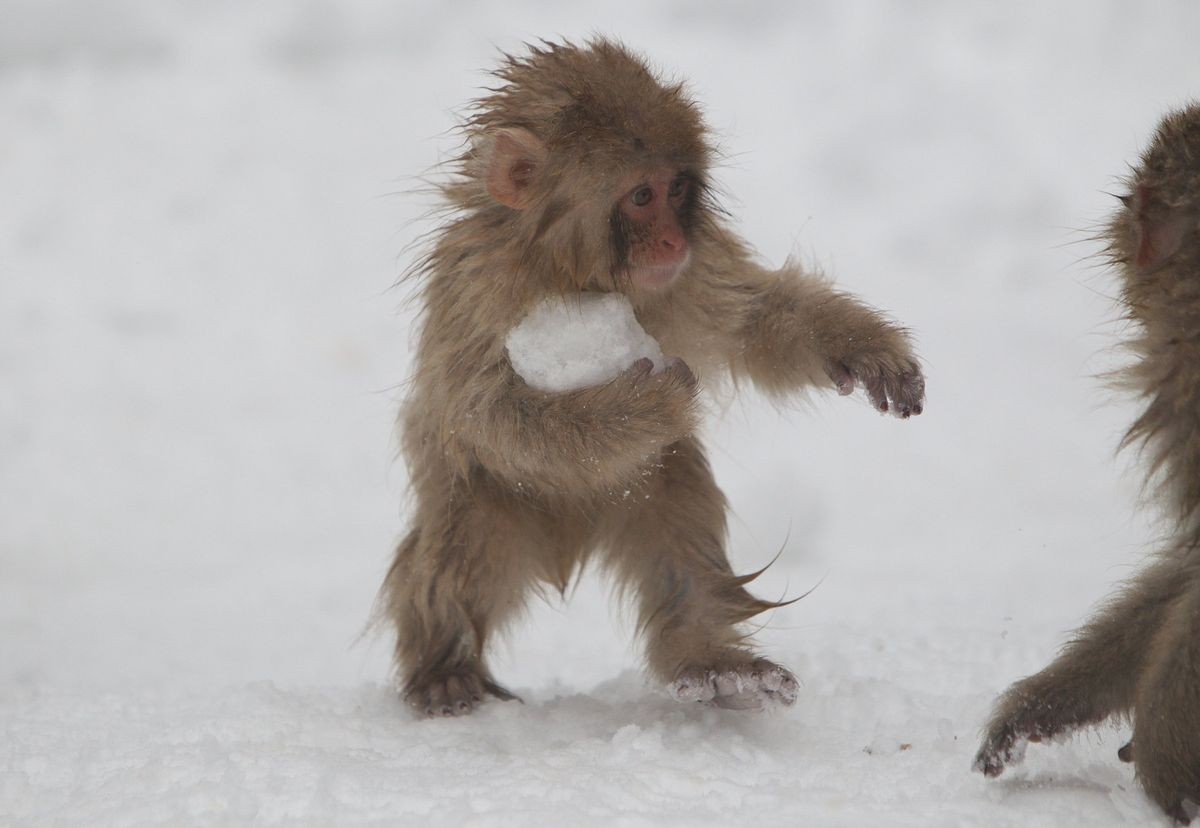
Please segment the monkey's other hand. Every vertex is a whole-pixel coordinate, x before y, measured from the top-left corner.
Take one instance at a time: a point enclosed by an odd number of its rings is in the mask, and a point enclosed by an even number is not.
[[[490,696],[505,701],[520,700],[517,696],[475,670],[464,668],[457,672],[420,681],[411,685],[404,695],[405,702],[419,715],[431,718],[459,716],[469,714]]]
[[[639,421],[644,420],[654,425],[655,430],[665,430],[671,440],[691,433],[697,421],[696,400],[699,388],[697,379],[687,364],[679,358],[669,357],[663,370],[655,372],[651,359],[643,358],[638,360],[613,382],[620,387],[624,398],[623,413],[632,417],[640,413]]]
[[[662,379],[655,381],[661,384],[674,384],[691,395],[694,395],[698,387],[698,381],[688,365],[679,357],[667,357],[663,368],[655,372],[653,361],[644,357],[635,361],[623,375],[638,384],[645,384],[648,378],[657,377]]]
[[[798,693],[798,682],[790,671],[766,659],[759,658],[740,666],[726,669],[715,669],[707,667],[686,667],[669,686],[669,693],[677,702],[700,702],[727,709],[756,710],[793,705]]]
[[[875,409],[903,419],[922,413],[925,397],[925,381],[919,363],[911,357],[897,358],[893,355],[869,353],[825,360],[825,371],[835,385],[840,395],[849,395],[855,390],[856,384],[861,384]]]

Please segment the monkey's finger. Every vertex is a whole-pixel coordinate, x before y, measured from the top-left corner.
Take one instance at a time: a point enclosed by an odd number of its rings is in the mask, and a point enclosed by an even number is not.
[[[903,420],[919,412],[920,401],[922,397],[922,384],[918,378],[910,374],[902,374],[889,390],[892,401],[892,413]]]
[[[865,380],[864,383],[868,396],[874,408],[881,413],[887,413],[889,409],[885,383],[882,377],[874,377]]]
[[[924,390],[924,380],[919,367],[911,363],[908,369],[886,375],[885,384],[892,414],[902,419],[918,414],[923,410]]]
[[[919,368],[905,375],[905,394],[911,405],[911,413],[918,416],[923,412],[926,384],[925,379]]]
[[[627,373],[635,379],[640,379],[650,375],[653,371],[654,365],[651,359],[643,357],[637,360],[627,369]]]
[[[667,359],[666,368],[666,372],[679,378],[688,386],[694,386],[697,382],[695,375],[687,364],[683,359],[676,357],[671,357]]]
[[[826,373],[833,382],[840,396],[845,396],[852,394],[855,389],[855,381],[853,375],[845,365],[839,362],[827,361],[824,367]]]
[[[1134,744],[1132,740],[1130,740],[1118,750],[1117,754],[1119,759],[1123,762],[1129,763],[1134,761]]]

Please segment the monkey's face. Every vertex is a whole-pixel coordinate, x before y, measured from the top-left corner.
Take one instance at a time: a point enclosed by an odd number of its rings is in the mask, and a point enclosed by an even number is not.
[[[692,176],[674,169],[659,167],[626,179],[620,191],[610,222],[613,266],[637,288],[652,291],[664,290],[671,285],[685,268],[690,258],[689,219],[694,194]]]
[[[1114,222],[1114,235],[1122,259],[1145,271],[1155,270],[1181,255],[1196,255],[1200,221],[1200,106],[1194,106],[1170,114],[1162,120],[1152,144],[1130,181],[1131,193],[1123,199],[1124,209]]]

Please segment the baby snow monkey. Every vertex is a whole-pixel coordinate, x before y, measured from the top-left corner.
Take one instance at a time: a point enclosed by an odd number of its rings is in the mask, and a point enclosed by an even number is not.
[[[428,716],[466,714],[487,697],[514,698],[493,676],[484,660],[489,639],[539,587],[564,590],[585,559],[600,558],[635,603],[650,671],[679,699],[742,709],[793,703],[798,687],[791,672],[754,653],[741,623],[777,603],[756,598],[744,588],[754,575],[734,575],[725,554],[726,505],[697,436],[700,382],[730,372],[777,396],[815,385],[848,394],[861,386],[876,409],[903,418],[922,413],[925,380],[905,332],[861,302],[794,266],[765,269],[722,219],[709,192],[712,149],[698,107],[681,84],[661,81],[638,56],[616,43],[598,38],[584,45],[544,44],[502,62],[495,90],[475,103],[465,126],[466,148],[443,192],[450,213],[419,266],[423,318],[412,389],[402,414],[403,447],[416,500],[411,530],[400,543],[381,593],[381,611],[397,630],[395,654],[407,702]],[[586,327],[604,319],[642,329],[652,342],[625,354],[614,372],[557,384],[552,369],[536,367],[538,346],[528,347],[532,316],[556,313],[557,307]]]

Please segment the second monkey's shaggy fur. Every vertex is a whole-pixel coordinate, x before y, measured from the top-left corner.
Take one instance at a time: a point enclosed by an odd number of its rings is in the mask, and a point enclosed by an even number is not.
[[[1044,670],[1013,685],[999,701],[976,760],[976,768],[991,776],[1020,759],[1026,742],[1052,738],[1071,729],[1132,713],[1135,739],[1121,750],[1121,758],[1135,762],[1137,776],[1149,795],[1179,821],[1190,821],[1200,803],[1200,105],[1167,115],[1128,182],[1130,191],[1108,229],[1109,255],[1121,278],[1122,300],[1137,333],[1128,346],[1137,360],[1120,376],[1121,384],[1146,402],[1145,409],[1130,428],[1122,444],[1142,447],[1149,463],[1149,475],[1173,524],[1173,536],[1156,560],[1126,586],[1078,632],[1059,657]]]

